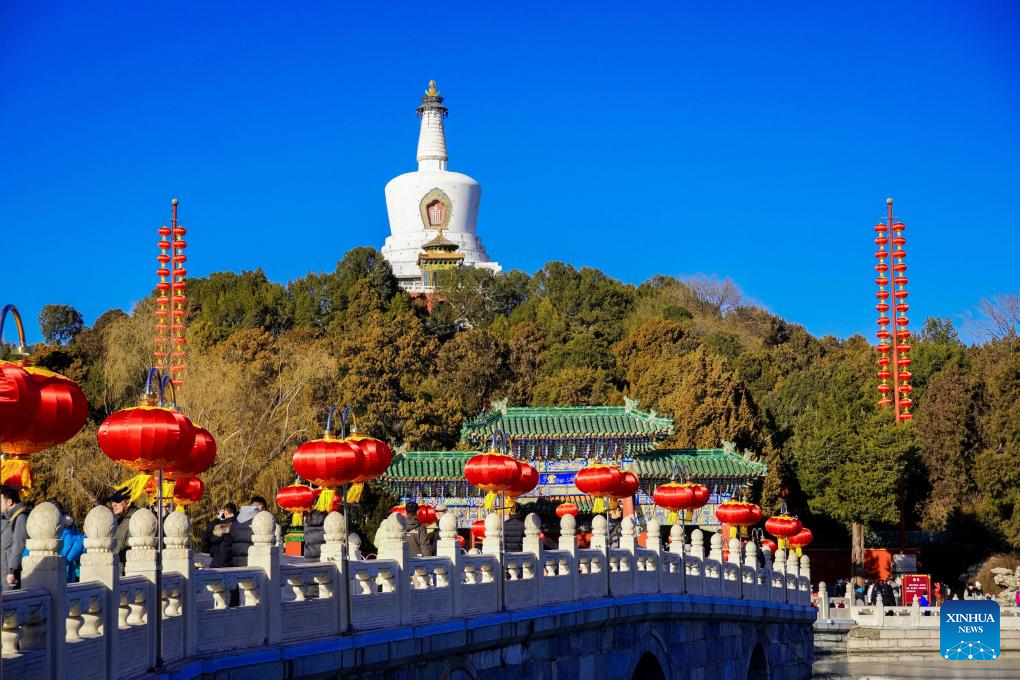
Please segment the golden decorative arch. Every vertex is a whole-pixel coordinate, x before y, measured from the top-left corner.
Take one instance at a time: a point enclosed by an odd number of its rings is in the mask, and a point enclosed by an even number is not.
[[[425,229],[443,231],[448,227],[452,213],[452,201],[440,188],[432,188],[421,200],[419,205],[421,218]],[[442,214],[442,222],[438,225],[432,224],[429,214],[429,206],[436,202],[441,203],[443,207]]]

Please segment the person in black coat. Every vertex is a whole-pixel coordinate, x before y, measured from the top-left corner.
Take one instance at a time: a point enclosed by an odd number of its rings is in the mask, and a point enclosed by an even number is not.
[[[202,543],[203,551],[211,556],[210,568],[234,567],[232,544],[232,528],[236,522],[237,506],[233,503],[227,503],[221,510],[219,516],[208,524]]]
[[[525,510],[522,505],[516,504],[511,515],[504,523],[503,530],[504,550],[507,552],[519,552],[523,550],[523,539],[525,535],[525,529],[523,519],[525,514]]]
[[[405,539],[408,545],[410,557],[420,556],[427,557],[434,555],[433,545],[429,538],[427,530],[417,519],[417,514],[419,507],[415,501],[408,501],[405,505],[404,511],[405,517]]]
[[[308,559],[319,560],[321,555],[321,548],[325,541],[324,534],[324,522],[328,513],[316,510],[312,510],[305,513],[304,524],[304,557]]]

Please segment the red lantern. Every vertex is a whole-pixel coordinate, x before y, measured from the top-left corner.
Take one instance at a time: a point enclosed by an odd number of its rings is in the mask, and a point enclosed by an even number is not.
[[[465,538],[461,535],[457,534],[456,539],[457,543],[460,548],[463,548],[465,544]]]
[[[353,480],[354,484],[348,491],[346,500],[350,503],[355,503],[359,502],[365,483],[384,474],[391,464],[393,455],[390,447],[382,440],[359,435],[355,431],[346,441],[359,448],[364,456],[364,461],[361,473]]]
[[[285,510],[296,513],[307,512],[311,510],[318,495],[316,491],[307,486],[301,485],[292,485],[279,490],[275,498],[277,505]]]
[[[416,514],[416,518],[421,525],[426,526],[435,524],[438,520],[435,510],[432,506],[422,505],[419,508]]]
[[[576,504],[569,502],[564,502],[557,506],[556,510],[555,510],[557,517],[561,518],[567,515],[576,516],[578,515],[579,509]]]
[[[768,533],[778,538],[780,546],[782,548],[784,539],[797,533],[804,527],[800,520],[789,515],[781,514],[768,519],[765,524],[765,528]]]
[[[165,407],[144,405],[117,411],[103,421],[97,433],[98,442],[105,455],[118,463],[140,472],[149,472],[159,469],[172,469],[183,458],[188,456],[194,444],[195,428],[189,419],[177,410]]]
[[[177,478],[174,483],[173,493],[174,501],[176,505],[182,506],[199,501],[203,496],[205,492],[205,486],[201,479],[197,477],[188,475]]]
[[[5,453],[17,456],[31,454],[53,447],[70,439],[80,430],[88,416],[88,403],[81,389],[75,382],[64,376],[42,368],[29,366],[25,368],[26,380],[33,383],[39,399],[33,415],[25,420],[22,428],[4,438],[3,447]]]
[[[810,529],[802,527],[799,532],[787,538],[787,542],[792,546],[799,548],[807,547],[813,540],[813,534]]]
[[[38,408],[39,396],[37,384],[29,376],[25,369],[18,365],[7,361],[0,361],[0,442],[4,442],[26,426],[31,420]]]
[[[195,438],[194,443],[187,456],[183,457],[173,469],[169,471],[169,477],[174,478],[182,476],[196,475],[206,471],[210,468],[215,459],[217,448],[215,440],[205,427],[195,426]]]
[[[754,504],[744,501],[739,501],[731,500],[717,506],[715,513],[717,518],[721,523],[738,527],[747,527],[752,526],[760,521],[763,515],[760,507]]]
[[[364,455],[359,446],[349,441],[336,439],[328,434],[323,438],[306,442],[300,445],[293,455],[292,466],[299,476],[318,486],[329,487],[338,487],[353,481],[363,472]]]
[[[537,471],[535,467],[523,461],[519,461],[519,479],[506,491],[506,495],[510,497],[515,498],[530,492],[537,486],[539,479]]]
[[[675,524],[678,520],[678,513],[691,507],[694,499],[691,487],[670,480],[667,484],[658,485],[653,492],[653,499],[656,505],[665,509],[669,512],[667,519],[667,524]]]
[[[638,490],[640,485],[638,477],[632,472],[623,470],[620,482],[611,495],[614,498],[621,499],[633,496]]]
[[[575,485],[581,492],[591,496],[595,499],[592,510],[594,514],[598,514],[605,511],[605,498],[611,496],[621,483],[623,473],[616,465],[606,465],[597,463],[588,466],[579,471],[575,478]]]
[[[511,488],[519,480],[521,472],[517,460],[511,456],[494,451],[478,454],[469,459],[465,465],[464,472],[465,479],[474,486],[485,492],[484,508],[490,510],[494,508],[498,493]]]
[[[762,539],[761,544],[763,548],[767,547],[770,551],[774,557],[778,547],[775,541],[768,539]]]
[[[477,540],[484,539],[485,535],[485,519],[479,519],[472,523],[470,530],[473,537]]]

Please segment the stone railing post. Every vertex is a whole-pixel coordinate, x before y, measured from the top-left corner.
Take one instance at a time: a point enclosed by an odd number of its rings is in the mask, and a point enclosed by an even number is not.
[[[560,534],[558,542],[558,546],[559,550],[568,552],[572,558],[576,558],[577,545],[576,528],[576,519],[571,515],[564,515],[560,520]]]
[[[722,540],[720,534],[717,532],[712,534],[710,541],[710,550],[708,559],[715,561],[721,564],[723,562],[722,547]]]
[[[46,502],[36,506],[29,515],[27,522],[28,539],[25,544],[30,554],[22,559],[22,587],[26,589],[35,588],[45,590],[50,597],[50,609],[47,613],[46,638],[51,664],[49,678],[65,678],[66,616],[66,587],[67,573],[64,559],[60,554],[61,541],[58,537],[58,530],[62,517],[54,504]]]
[[[571,583],[571,601],[576,600],[578,591],[578,571],[576,561],[577,544],[576,527],[576,520],[574,516],[568,514],[560,518],[560,535],[558,541],[558,549],[569,554],[570,581]]]
[[[164,521],[164,532],[163,565],[164,573],[175,572],[182,575],[181,614],[183,637],[183,653],[185,658],[193,657],[197,643],[197,621],[195,613],[195,600],[192,590],[192,582],[195,570],[189,537],[190,529],[190,521],[183,511],[173,511]]]
[[[746,544],[744,550],[744,564],[755,569],[758,569],[757,548],[753,541],[749,540]]]
[[[662,551],[661,534],[661,524],[658,519],[653,517],[648,523],[646,537],[646,549],[654,551],[657,555],[661,555]]]
[[[636,535],[635,535],[633,518],[630,516],[626,516],[621,519],[621,528],[620,549],[634,555],[637,547]]]
[[[463,556],[459,545],[456,539],[458,522],[455,513],[447,511],[439,521],[439,539],[436,546],[436,555],[451,560],[451,572],[449,580],[449,585],[452,593],[453,605],[452,609],[454,618],[461,616],[462,606],[462,586]]]
[[[670,529],[668,551],[679,556],[679,567],[680,577],[682,580],[681,593],[687,593],[687,568],[686,555],[690,552],[686,543],[686,537],[683,526],[679,524],[674,524]]]
[[[485,534],[482,544],[482,554],[493,555],[497,561],[496,574],[497,596],[502,608],[504,602],[504,591],[506,576],[506,568],[503,556],[502,533],[502,522],[500,516],[495,513],[489,513],[485,518]]]
[[[728,541],[728,550],[727,561],[734,564],[740,565],[741,563],[742,552],[739,538],[733,537]]]
[[[393,512],[384,522],[380,532],[383,538],[382,543],[379,547],[379,558],[396,562],[397,566],[395,577],[397,585],[400,623],[405,625],[411,621],[410,603],[411,599],[410,570],[410,558],[408,546],[405,539],[406,519],[401,513]],[[501,585],[501,581],[497,578],[497,582]]]
[[[529,513],[524,520],[525,535],[523,541],[523,552],[532,553],[537,559],[539,564],[541,564],[542,547],[541,532],[541,519],[536,513]]]
[[[704,533],[699,529],[693,530],[691,535],[690,554],[695,557],[701,560],[705,559],[704,544]]]
[[[807,578],[809,583],[811,579],[810,562],[810,558],[806,555],[802,555],[800,558],[800,576]]]
[[[252,544],[248,552],[247,567],[260,569],[264,572],[263,589],[259,594],[259,600],[263,615],[266,645],[280,642],[282,634],[280,555],[280,548],[275,544],[275,522],[272,513],[262,510],[251,521]],[[326,555],[324,544],[321,555]]]
[[[119,668],[119,656],[116,642],[119,619],[119,597],[120,563],[118,554],[113,551],[116,542],[114,536],[115,518],[111,510],[104,506],[96,506],[89,511],[83,524],[85,553],[81,557],[80,582],[97,582],[105,587],[107,596],[103,608],[103,634],[106,639],[106,667],[111,676],[114,669]]]
[[[126,557],[125,576],[137,575],[143,577],[153,585],[149,591],[152,595],[146,604],[149,640],[149,668],[154,667],[156,653],[156,617],[162,617],[163,611],[162,593],[156,592],[157,545],[157,519],[153,512],[145,508],[141,508],[133,513],[129,521],[128,551]]]
[[[818,594],[819,592],[818,603],[819,619],[826,620],[830,619],[830,602],[825,582],[821,581],[819,583]]]
[[[608,521],[604,515],[595,515],[592,520],[592,531],[591,548],[602,553],[600,571],[606,573],[603,578],[601,587],[603,596],[609,596],[609,580],[611,577],[612,569],[609,563],[610,552],[608,546]]]
[[[854,618],[854,607],[856,607],[856,588],[852,580],[847,582],[844,593],[844,600],[847,611],[848,619],[853,620]]]

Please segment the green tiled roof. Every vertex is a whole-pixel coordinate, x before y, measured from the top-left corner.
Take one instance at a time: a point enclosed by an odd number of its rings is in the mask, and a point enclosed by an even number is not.
[[[636,455],[635,460],[638,476],[643,479],[668,479],[676,469],[678,475],[682,468],[696,479],[738,479],[762,477],[767,473],[767,464],[744,459],[742,455],[721,449],[660,449]],[[395,455],[389,468],[383,476],[384,480],[462,480],[465,462],[478,452],[464,451],[415,451]]]
[[[478,452],[464,451],[414,451],[394,455],[391,465],[383,475],[383,479],[420,479],[443,480],[463,480],[464,467],[467,460]]]
[[[635,458],[638,476],[642,478],[670,478],[676,469],[679,478],[679,471],[683,468],[695,478],[734,478],[763,477],[767,471],[767,464],[745,459],[742,455],[721,449],[660,449],[643,454]]]
[[[509,407],[487,411],[463,424],[461,434],[462,441],[478,444],[488,441],[493,430],[499,430],[511,438],[568,437],[593,437],[601,435],[636,436],[659,438],[674,434],[674,419],[628,406],[602,406],[598,407]]]

